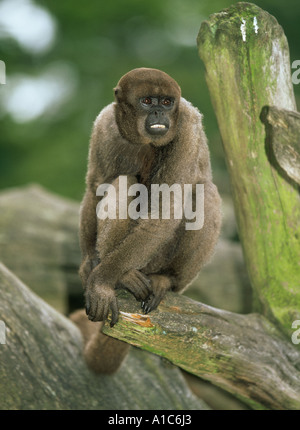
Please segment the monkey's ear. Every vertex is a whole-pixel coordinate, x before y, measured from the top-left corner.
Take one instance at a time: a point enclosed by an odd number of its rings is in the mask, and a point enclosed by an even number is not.
[[[122,91],[120,86],[118,86],[114,88],[114,92],[115,98],[117,102],[120,102],[122,97]]]

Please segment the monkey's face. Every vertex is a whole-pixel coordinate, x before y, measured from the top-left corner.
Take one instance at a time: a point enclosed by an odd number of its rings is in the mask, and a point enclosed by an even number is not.
[[[179,103],[181,93],[180,88],[176,82],[169,76],[163,72],[155,69],[146,69],[142,68],[133,70],[121,78],[115,92],[117,102],[116,109],[116,116],[119,129],[122,136],[132,143],[141,144],[151,144],[155,146],[162,146],[171,142],[177,134],[178,126]]]
[[[174,112],[176,108],[175,99],[174,97],[166,95],[161,95],[153,96],[147,95],[139,99],[140,118],[138,120],[138,131],[143,135],[150,135],[151,142],[158,145],[167,143],[173,140],[167,135],[171,127],[172,131],[176,128],[173,120],[174,118]],[[167,139],[162,139],[165,135]]]

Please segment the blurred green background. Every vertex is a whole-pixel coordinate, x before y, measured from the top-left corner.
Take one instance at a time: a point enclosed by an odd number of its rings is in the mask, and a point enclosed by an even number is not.
[[[77,0],[1,0],[0,5],[0,59],[6,63],[6,85],[0,85],[0,189],[34,182],[62,195],[81,201],[83,195],[89,139],[93,122],[99,111],[113,100],[113,89],[120,77],[132,68],[144,66],[162,69],[178,81],[182,89],[182,94],[203,112],[205,128],[209,139],[215,182],[223,194],[230,193],[229,181],[220,138],[204,77],[204,67],[197,54],[196,39],[200,25],[209,15],[233,4],[232,0],[153,0],[149,2],[138,0],[86,1]],[[299,0],[262,0],[255,3],[275,16],[284,29],[289,41],[292,62],[300,57]],[[300,96],[300,85],[294,85],[296,96]]]

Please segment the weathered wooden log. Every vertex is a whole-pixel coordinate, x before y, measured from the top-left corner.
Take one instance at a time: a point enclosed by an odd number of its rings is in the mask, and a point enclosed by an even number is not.
[[[300,113],[294,111],[290,111],[278,108],[274,106],[266,106],[262,109],[261,118],[266,127],[266,142],[268,150],[272,150],[272,154],[275,158],[278,164],[286,174],[290,178],[298,184],[300,184]]]
[[[241,315],[217,309],[200,303],[174,293],[169,293],[157,309],[146,316],[142,314],[140,306],[129,293],[120,292],[118,299],[121,311],[119,321],[112,329],[107,321],[104,327],[104,333],[164,357],[183,369],[206,380],[232,393],[253,408],[288,409],[300,409],[300,351],[296,349],[291,340],[287,340],[264,316],[257,314]]]
[[[79,204],[75,202],[54,194],[37,185],[30,185],[25,187],[19,187],[2,191],[0,195],[0,260],[11,270],[27,285],[50,304],[63,313],[67,311],[69,297],[83,290],[78,274],[78,270],[80,259],[80,253],[78,235]]]
[[[212,16],[201,24],[198,39],[199,54],[205,65],[206,78],[221,134],[230,175],[239,231],[249,275],[261,305],[261,311],[270,319],[277,321],[290,337],[292,321],[300,319],[300,266],[299,262],[300,250],[300,216],[299,193],[294,185],[283,177],[272,162],[265,145],[265,128],[260,119],[262,108],[267,105],[282,109],[295,111],[296,107],[291,79],[288,43],[281,27],[274,17],[253,4],[242,2]]]
[[[68,319],[55,310],[31,291],[0,262],[0,329],[2,333],[0,347],[0,409],[43,410],[108,409],[113,410],[136,409],[208,409],[205,403],[196,398],[188,388],[180,372],[175,366],[165,365],[160,358],[133,348],[118,372],[113,376],[93,374],[87,367],[82,356],[82,341],[80,333],[76,326]]]

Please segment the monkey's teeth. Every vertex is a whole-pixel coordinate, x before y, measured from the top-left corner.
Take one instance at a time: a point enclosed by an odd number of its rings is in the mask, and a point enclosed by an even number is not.
[[[159,128],[163,129],[167,127],[166,126],[162,124],[155,124],[151,125],[151,128]]]

